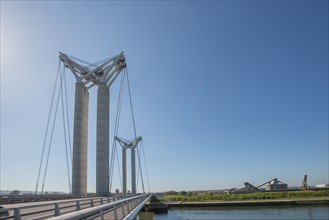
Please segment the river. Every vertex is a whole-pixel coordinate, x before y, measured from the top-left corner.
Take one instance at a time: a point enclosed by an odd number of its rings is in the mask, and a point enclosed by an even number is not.
[[[275,220],[279,219],[304,220],[329,220],[329,206],[322,206],[286,206],[264,207],[231,207],[219,208],[221,207],[213,208],[170,208],[168,213],[162,214],[155,214],[151,212],[140,212],[136,219],[137,220],[218,220],[222,219],[229,220],[256,220],[271,219]]]

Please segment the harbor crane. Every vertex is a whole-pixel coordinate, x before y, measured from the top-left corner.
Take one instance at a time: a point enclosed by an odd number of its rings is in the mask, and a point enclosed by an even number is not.
[[[307,185],[307,175],[304,175],[303,182],[302,180],[301,187],[302,191],[306,191],[308,186]]]

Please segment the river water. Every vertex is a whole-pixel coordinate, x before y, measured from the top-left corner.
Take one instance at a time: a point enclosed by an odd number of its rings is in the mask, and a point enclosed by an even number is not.
[[[136,219],[137,220],[218,220],[222,219],[229,220],[256,220],[271,219],[275,220],[279,219],[302,220],[329,220],[329,206],[277,206],[273,207],[246,207],[206,208],[170,208],[167,214],[155,214],[151,212],[140,212]]]

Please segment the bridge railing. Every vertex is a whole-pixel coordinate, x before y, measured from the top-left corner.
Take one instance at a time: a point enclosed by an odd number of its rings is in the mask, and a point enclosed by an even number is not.
[[[54,200],[72,199],[76,198],[69,194],[42,194],[34,195],[36,194],[32,194],[28,195],[24,195],[6,196],[1,196],[0,199],[0,204],[18,203],[27,202],[47,201]],[[94,193],[87,193],[83,198],[97,197],[98,196]]]
[[[105,204],[75,212],[70,213],[65,215],[61,215],[50,219],[53,220],[60,220],[64,219],[68,220],[85,219],[93,220],[94,219],[112,219],[116,220],[118,219],[133,220],[144,205],[151,197],[151,194],[143,194],[139,195]]]
[[[0,204],[18,203],[25,202],[30,202],[35,201],[35,202],[39,201],[56,200],[68,199],[72,198],[72,196],[68,194],[46,194],[44,195],[22,195],[8,196],[4,196],[0,197]]]
[[[79,199],[72,199],[64,201],[48,201],[41,204],[27,205],[23,206],[19,206],[16,208],[8,208],[0,209],[0,220],[9,219],[19,220],[24,219],[41,219],[50,218],[56,216],[62,216],[66,214],[94,207],[99,206],[113,202],[117,200],[122,201],[126,200],[125,197],[120,196],[114,196],[110,197],[98,197]]]

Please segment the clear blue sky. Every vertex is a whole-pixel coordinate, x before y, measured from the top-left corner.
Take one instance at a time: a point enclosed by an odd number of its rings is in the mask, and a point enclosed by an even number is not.
[[[1,1],[1,189],[13,189],[34,190],[35,186],[51,96],[58,63],[58,50],[93,63],[124,51],[129,71],[135,114],[137,134],[143,136],[151,191],[217,189],[239,187],[246,181],[256,185],[275,177],[291,186],[299,186],[305,173],[309,176],[309,185],[328,183],[328,1],[160,1],[80,1]],[[54,136],[55,140],[50,159],[45,189],[68,191],[64,144],[60,117]],[[88,172],[88,191],[95,191],[95,175],[96,87],[90,90]],[[129,106],[126,99],[119,135],[127,139],[133,138]],[[71,124],[73,124],[73,109],[74,79],[71,72],[67,71]],[[118,91],[118,80],[111,90],[111,138],[113,134],[114,115]],[[116,173],[115,188],[119,187]]]

